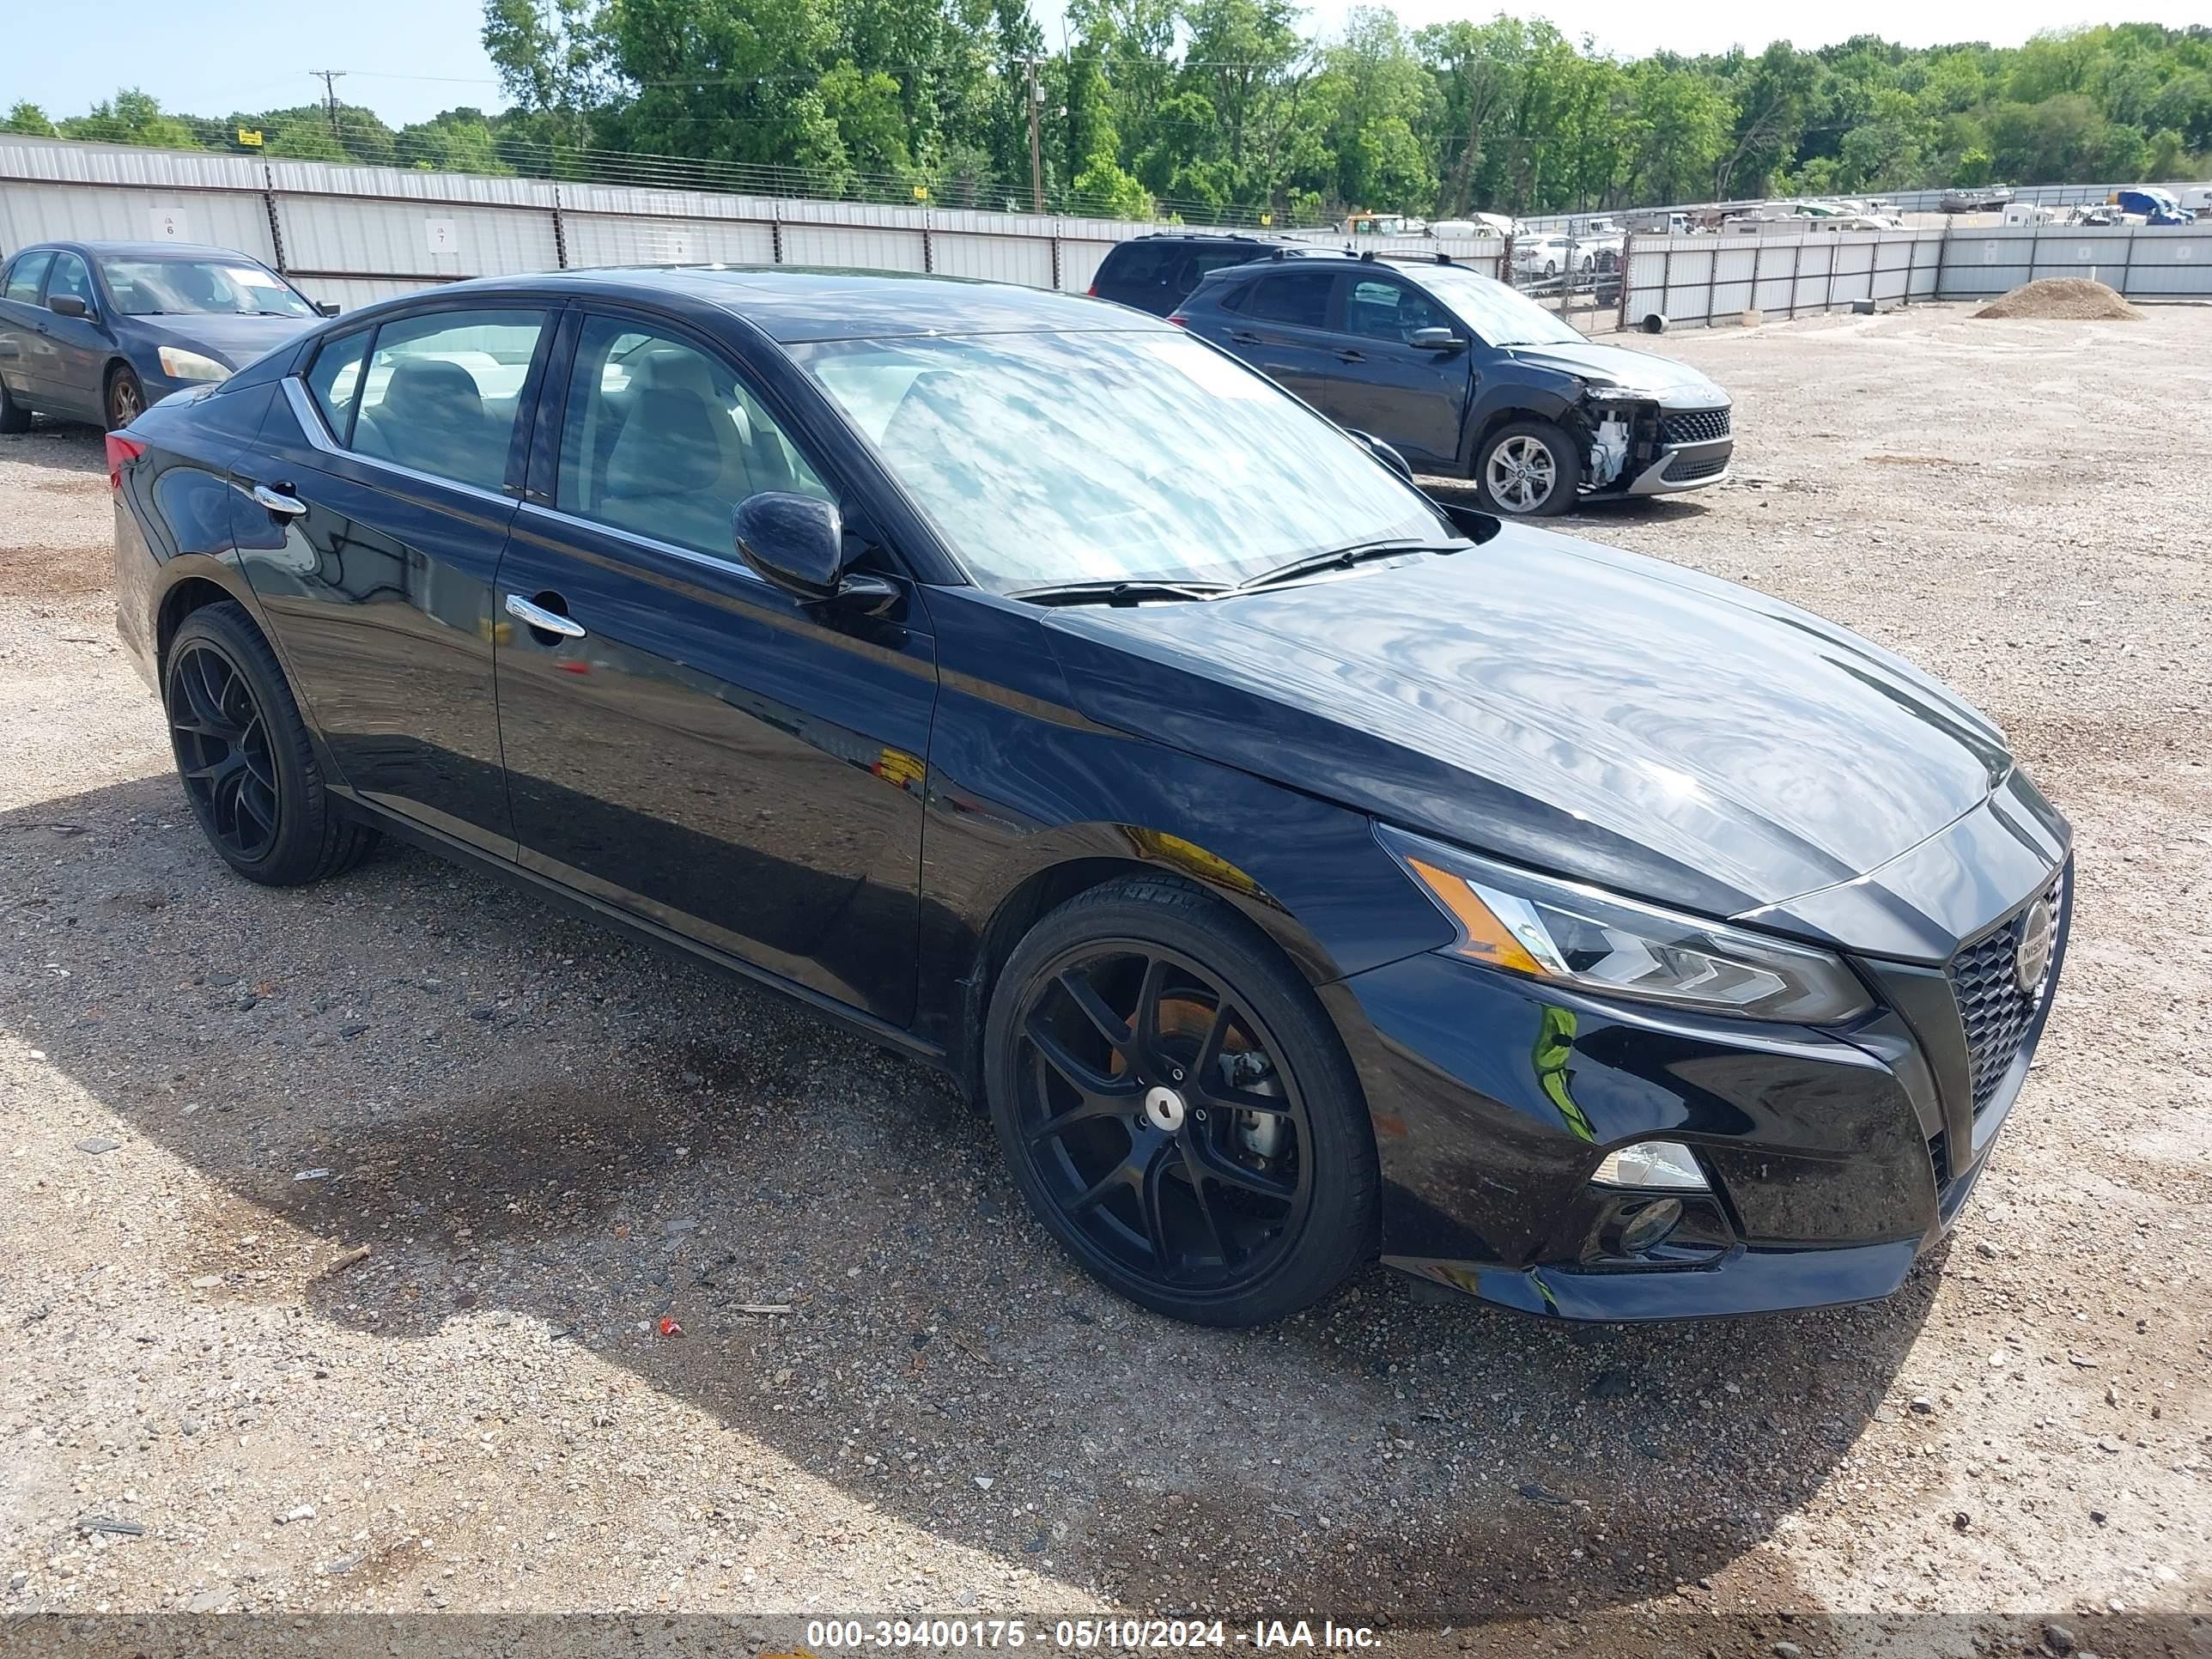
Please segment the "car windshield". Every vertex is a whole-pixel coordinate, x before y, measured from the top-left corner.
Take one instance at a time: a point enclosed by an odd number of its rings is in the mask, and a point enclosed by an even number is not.
[[[1401,267],[1404,274],[1437,297],[1486,343],[1494,346],[1581,343],[1585,337],[1572,326],[1507,285],[1459,266],[1413,264]]]
[[[100,270],[118,309],[125,315],[184,314],[267,315],[306,319],[317,315],[311,305],[274,273],[247,261],[150,258],[101,259]]]
[[[1178,332],[1079,331],[823,342],[792,348],[800,362],[871,441],[893,473],[930,515],[976,580],[1000,592],[1079,582],[1235,582],[1314,552],[1382,541],[1457,539],[1436,508],[1341,430],[1234,360]]]

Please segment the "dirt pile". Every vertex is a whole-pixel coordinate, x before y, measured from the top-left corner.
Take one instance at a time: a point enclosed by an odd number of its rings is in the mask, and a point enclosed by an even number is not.
[[[2077,278],[2044,278],[2024,284],[1972,314],[1978,319],[2089,320],[2140,320],[2143,314],[2110,287],[2094,280]]]

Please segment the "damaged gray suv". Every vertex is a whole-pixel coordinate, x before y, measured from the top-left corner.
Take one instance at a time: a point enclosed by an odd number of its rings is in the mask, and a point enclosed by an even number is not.
[[[1728,394],[1693,368],[1649,354],[1595,342],[1510,287],[1441,256],[1399,258],[1289,247],[1208,275],[1170,319],[1232,353],[1345,427],[1389,444],[1418,472],[1472,478],[1487,511],[1516,518],[1564,514],[1583,500],[1682,491],[1725,477],[1733,447]]]

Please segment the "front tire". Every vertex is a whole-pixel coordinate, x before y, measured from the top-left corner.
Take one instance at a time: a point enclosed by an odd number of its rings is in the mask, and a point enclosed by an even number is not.
[[[375,843],[375,831],[341,816],[321,780],[304,723],[272,651],[241,605],[225,600],[192,611],[179,627],[163,659],[163,694],[178,769],[196,817],[215,851],[241,877],[270,886],[305,885],[356,864]]]
[[[1570,510],[1576,502],[1581,476],[1580,455],[1565,431],[1552,422],[1534,419],[1513,422],[1491,434],[1478,450],[1472,470],[1480,501],[1485,511],[1502,516],[1523,518],[1555,515]]]
[[[31,410],[15,402],[7,388],[3,380],[0,380],[0,434],[19,434],[28,430],[31,424]]]
[[[1033,1212],[1085,1270],[1129,1300],[1176,1318],[1212,1326],[1249,1326],[1289,1316],[1328,1295],[1370,1255],[1379,1177],[1364,1095],[1342,1045],[1311,991],[1258,928],[1219,900],[1176,881],[1135,876],[1084,893],[1045,916],[1016,947],[995,987],[986,1030],[985,1082],[990,1112],[1017,1183]]]
[[[135,371],[127,364],[119,364],[111,372],[107,381],[105,401],[108,430],[116,431],[126,428],[143,412],[146,405],[143,386]]]

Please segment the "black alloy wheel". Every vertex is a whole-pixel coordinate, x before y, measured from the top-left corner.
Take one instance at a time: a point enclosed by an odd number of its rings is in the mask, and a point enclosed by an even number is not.
[[[187,615],[163,654],[161,684],[176,764],[196,818],[216,853],[239,874],[267,885],[295,885],[331,875],[358,862],[376,842],[376,831],[343,814],[323,783],[308,734],[275,654],[242,605],[227,600],[202,607]]]
[[[180,775],[200,820],[220,850],[234,863],[255,863],[267,857],[277,841],[282,808],[267,720],[241,668],[212,641],[195,641],[173,653],[169,672],[169,720]]]
[[[146,405],[143,387],[135,372],[126,365],[115,369],[109,379],[106,401],[109,430],[120,430],[127,427],[143,412]]]
[[[1179,884],[1138,880],[1087,893],[1048,917],[1015,951],[994,1002],[990,1027],[992,1111],[1018,1178],[1033,1208],[1086,1268],[1130,1298],[1180,1317],[1218,1324],[1250,1324],[1295,1311],[1330,1290],[1364,1255],[1374,1198],[1374,1153],[1356,1080],[1317,1005],[1265,939],[1226,906]]]

